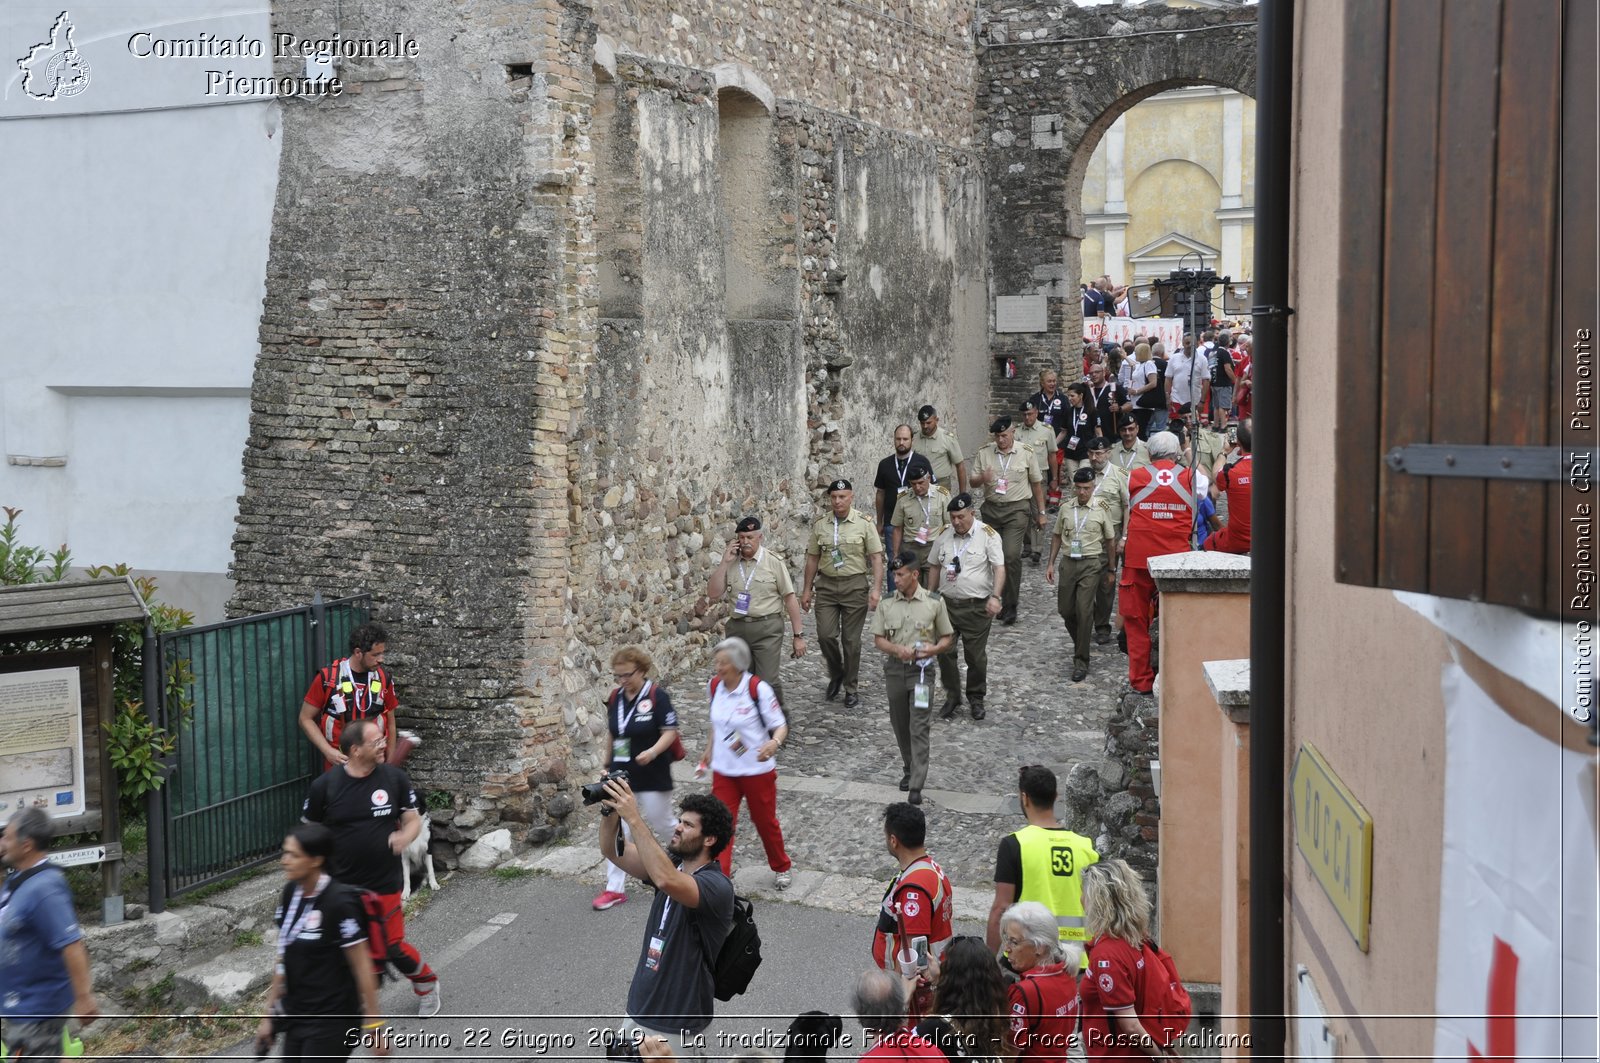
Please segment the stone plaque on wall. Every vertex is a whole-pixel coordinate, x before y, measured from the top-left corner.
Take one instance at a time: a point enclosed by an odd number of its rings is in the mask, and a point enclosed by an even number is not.
[[[996,333],[1040,333],[1048,331],[1046,295],[1000,297],[996,297]]]

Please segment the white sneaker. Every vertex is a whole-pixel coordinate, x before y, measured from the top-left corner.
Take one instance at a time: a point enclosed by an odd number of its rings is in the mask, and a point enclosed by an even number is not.
[[[427,1019],[435,1016],[440,1012],[442,1004],[439,986],[436,982],[433,989],[424,994],[419,994],[418,1014],[420,1018]]]
[[[792,885],[792,878],[790,872],[784,871],[776,874],[775,879],[776,890],[785,891]]]

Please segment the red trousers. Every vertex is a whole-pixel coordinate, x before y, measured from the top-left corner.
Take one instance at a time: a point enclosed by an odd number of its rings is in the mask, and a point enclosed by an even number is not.
[[[1150,664],[1150,625],[1155,613],[1156,587],[1147,569],[1125,565],[1118,592],[1118,607],[1127,643],[1129,682],[1140,693],[1150,693],[1154,679],[1154,672]]]
[[[751,820],[763,844],[770,868],[776,873],[790,870],[791,861],[785,850],[781,827],[776,814],[777,772],[773,771],[751,776],[731,776],[713,773],[711,793],[726,805],[737,825],[741,798],[747,803]],[[724,873],[731,876],[733,841],[732,837],[718,858]]]
[[[1237,554],[1248,554],[1250,549],[1249,534],[1237,532],[1231,522],[1206,539],[1203,548],[1208,551],[1225,552]]]
[[[419,951],[405,939],[402,894],[397,893],[378,895],[384,914],[384,934],[387,947],[386,961],[394,965],[399,972],[412,982],[418,994],[430,993],[438,978],[428,965],[422,962]]]

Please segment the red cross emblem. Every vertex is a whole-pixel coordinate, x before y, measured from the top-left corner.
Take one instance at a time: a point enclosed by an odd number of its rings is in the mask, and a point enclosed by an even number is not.
[[[1161,469],[1156,472],[1156,481],[1160,486],[1165,487],[1171,486],[1175,478],[1172,470],[1168,469]]]

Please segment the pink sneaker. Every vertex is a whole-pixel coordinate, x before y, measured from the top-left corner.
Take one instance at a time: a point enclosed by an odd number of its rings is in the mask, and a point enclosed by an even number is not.
[[[598,895],[593,902],[593,909],[598,910],[605,910],[626,902],[627,898],[625,893],[607,890]]]

